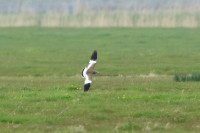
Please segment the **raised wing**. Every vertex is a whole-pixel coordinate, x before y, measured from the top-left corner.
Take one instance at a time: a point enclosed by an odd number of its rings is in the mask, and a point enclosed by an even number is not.
[[[92,76],[94,71],[95,63],[96,65],[97,56],[97,52],[96,49],[93,53],[89,62],[89,64],[87,68],[86,75],[88,76],[88,80],[92,81]]]

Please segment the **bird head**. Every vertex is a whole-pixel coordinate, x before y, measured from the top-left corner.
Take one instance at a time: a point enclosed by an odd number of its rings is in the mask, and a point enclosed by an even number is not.
[[[93,74],[99,74],[101,72],[95,71],[94,70]]]
[[[83,77],[84,77],[83,74],[83,72],[85,68],[83,68],[80,72],[82,76]]]

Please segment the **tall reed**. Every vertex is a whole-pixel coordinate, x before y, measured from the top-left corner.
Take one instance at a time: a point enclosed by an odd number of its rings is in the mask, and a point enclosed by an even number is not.
[[[94,10],[94,9],[82,6],[80,0],[76,0],[76,6],[70,13],[69,9],[64,9],[62,12],[49,8],[49,10],[44,12],[29,12],[25,10],[26,5],[21,1],[22,5],[19,12],[14,12],[6,13],[0,12],[0,27],[6,27],[13,26],[11,27],[27,26],[31,26],[54,27],[200,27],[200,6],[189,6],[184,8],[180,5],[173,7],[168,7],[165,9],[161,7],[153,8],[146,7],[140,8],[136,5],[130,9],[129,8],[115,9],[111,10],[110,8],[106,7],[102,9],[98,10]]]

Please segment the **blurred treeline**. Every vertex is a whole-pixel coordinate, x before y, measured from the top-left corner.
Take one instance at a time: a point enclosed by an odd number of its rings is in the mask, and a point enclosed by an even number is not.
[[[59,27],[117,27],[115,26],[124,27],[200,27],[200,0],[0,0],[0,27],[19,26],[36,26]]]

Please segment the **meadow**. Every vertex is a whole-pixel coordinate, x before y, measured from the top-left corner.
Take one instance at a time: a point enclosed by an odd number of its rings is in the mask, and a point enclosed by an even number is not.
[[[92,132],[103,133],[130,132],[175,133],[185,133],[189,132],[194,133],[200,131],[200,83],[195,81],[183,82],[176,82],[173,76],[177,73],[200,73],[200,64],[199,62],[200,52],[199,38],[200,30],[192,28],[52,28],[30,27],[20,27],[18,28],[0,28],[0,131],[4,132]],[[83,93],[83,85],[84,79],[81,78],[80,72],[82,68],[88,65],[89,58],[95,48],[98,52],[98,61],[95,69],[101,73],[94,76],[93,83],[90,89],[87,93]]]

